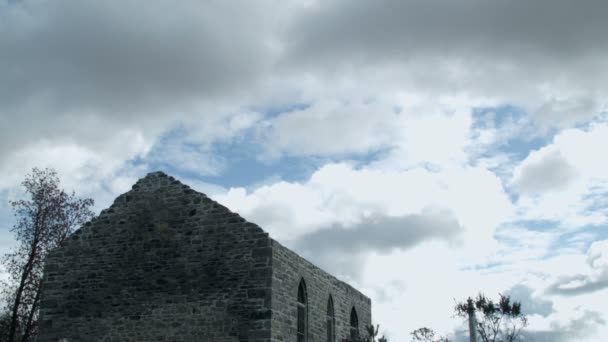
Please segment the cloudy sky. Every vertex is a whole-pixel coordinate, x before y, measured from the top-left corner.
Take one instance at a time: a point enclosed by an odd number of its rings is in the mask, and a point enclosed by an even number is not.
[[[424,325],[457,337],[464,333],[461,319],[453,317],[454,302],[481,291],[493,297],[503,292],[522,302],[531,322],[527,333],[539,341],[599,341],[608,339],[608,72],[608,2],[602,0],[489,1],[485,0],[363,1],[356,0],[166,1],[90,1],[0,0],[0,253],[12,248],[10,200],[21,196],[20,180],[33,166],[57,168],[64,187],[95,199],[97,212],[149,171],[163,170],[262,226],[275,238],[372,297],[374,319],[393,342],[409,341],[409,332]]]

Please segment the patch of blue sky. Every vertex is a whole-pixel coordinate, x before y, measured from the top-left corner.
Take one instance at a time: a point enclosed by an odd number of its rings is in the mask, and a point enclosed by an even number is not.
[[[510,250],[523,248],[530,243],[529,238],[532,237],[535,239],[549,240],[554,239],[562,235],[566,230],[564,229],[559,221],[545,220],[519,220],[500,225],[495,231],[494,237],[499,243],[507,248],[501,254],[509,253]]]
[[[280,179],[290,181],[303,179],[315,170],[320,163],[312,158],[300,158],[284,156],[280,158],[266,160],[259,157],[265,153],[264,146],[258,142],[253,131],[245,131],[238,137],[216,141],[209,144],[198,143],[193,139],[188,138],[189,131],[182,126],[176,126],[161,136],[159,140],[145,157],[131,160],[132,166],[146,166],[148,171],[160,170],[180,178],[193,179],[227,188],[234,187],[244,187],[263,182],[269,179]],[[187,158],[189,166],[179,162],[180,158]],[[182,157],[167,154],[183,154]],[[199,160],[200,168],[197,163],[192,160]],[[168,151],[167,146],[172,146]],[[206,163],[214,165],[203,165]]]
[[[4,227],[3,226],[0,230],[0,256],[5,254],[11,250],[11,249],[17,245],[14,234],[8,229],[4,229]],[[12,223],[9,227],[9,228],[12,227]],[[1,217],[0,217],[1,220],[3,218]]]
[[[349,162],[356,168],[361,167],[381,158],[386,154],[387,150],[376,150],[359,154],[348,154],[337,156],[302,156],[282,155],[276,158],[259,158],[265,153],[264,147],[250,140],[241,140],[243,141],[213,144],[213,153],[217,153],[223,157],[227,165],[219,175],[204,176],[198,177],[202,181],[217,184],[227,187],[243,187],[250,188],[270,182],[282,181],[291,182],[306,182],[312,174],[325,164],[339,162]]]
[[[528,114],[522,108],[515,106],[506,104],[495,107],[478,107],[474,108],[472,113],[474,121],[472,127],[475,128],[482,128],[499,127],[512,120],[522,118]]]
[[[601,187],[593,187],[582,199],[585,204],[585,213],[591,214],[604,213],[608,218],[608,189],[605,184]]]
[[[508,227],[524,228],[531,231],[542,232],[552,231],[561,228],[561,223],[557,220],[518,220],[509,223],[502,229],[508,229]]]
[[[608,239],[608,230],[606,225],[590,225],[574,230],[565,229],[561,228],[552,230],[547,227],[540,228],[531,226],[526,227],[521,225],[517,227],[541,233],[538,237],[547,241],[546,246],[542,252],[540,258],[545,259],[564,254],[584,254],[592,243],[596,241]],[[519,237],[514,234],[509,234],[504,231],[495,235],[498,241],[508,247],[505,253],[512,249],[525,248],[526,242],[526,236]],[[501,229],[509,229],[504,227]]]
[[[589,225],[575,230],[567,231],[557,237],[550,245],[545,256],[547,258],[557,255],[569,252],[585,253],[593,242],[608,239],[608,225]]]
[[[368,166],[376,162],[383,161],[393,153],[394,147],[390,146],[385,146],[373,149],[360,153],[347,153],[331,157],[325,158],[325,162],[345,162],[353,165],[353,167],[357,169],[366,166]]]
[[[223,171],[217,175],[199,176],[198,179],[204,182],[216,184],[226,187],[245,187],[247,188],[269,182],[273,182],[281,180],[291,182],[297,182],[306,180],[319,166],[319,163],[314,159],[310,158],[292,157],[283,157],[277,160],[267,161],[262,162],[253,154],[244,156],[238,147],[216,146],[217,149],[224,151],[223,157],[227,164]]]
[[[561,255],[573,254],[578,255],[586,253],[592,243],[596,241],[608,239],[608,226],[604,225],[589,225],[572,230],[562,226],[559,222],[555,222],[538,220],[539,221],[518,221],[500,226],[496,231],[495,237],[503,247],[498,251],[496,256],[497,260],[491,260],[485,264],[481,263],[470,268],[476,270],[501,268],[501,261],[503,257],[507,257],[511,254],[515,252],[532,248],[530,258],[540,260],[549,259]]]
[[[541,128],[525,110],[519,107],[511,105],[505,105],[496,107],[478,107],[473,110],[472,133],[477,134],[486,130],[492,131],[495,136],[493,141],[487,145],[473,146],[471,150],[471,163],[475,164],[481,160],[496,160],[488,165],[488,169],[495,173],[505,184],[505,190],[511,201],[516,202],[519,196],[517,190],[508,186],[512,178],[514,168],[529,155],[532,151],[540,149],[550,143],[558,130],[554,128]]]
[[[8,230],[14,221],[13,210],[10,201],[20,199],[20,198],[11,197],[16,195],[21,197],[21,193],[10,193],[6,190],[0,190],[0,230]],[[19,186],[18,191],[23,191],[23,196],[25,196],[25,189]]]
[[[516,161],[520,161],[526,158],[531,151],[536,150],[544,146],[551,141],[557,130],[553,128],[549,128],[541,129],[524,109],[510,105],[503,105],[505,106],[475,108],[473,111],[473,122],[472,127],[473,131],[487,129],[494,129],[501,133],[501,138],[493,144],[478,157],[489,157],[499,154],[506,154],[512,157]]]
[[[596,240],[599,241],[604,240],[608,240],[608,224],[606,224],[602,225],[590,226],[589,229],[593,230],[593,231],[596,236]]]
[[[607,123],[608,121],[608,111],[603,111],[596,115],[593,119],[576,123],[573,127],[579,129],[586,131],[590,130],[595,124],[600,123]]]
[[[13,233],[10,230],[13,226],[16,221],[11,207],[9,203],[9,197],[7,191],[0,191],[0,255],[2,255],[9,250],[7,249],[15,244]]]
[[[348,161],[356,167],[368,164],[385,156],[389,151],[385,149],[379,149],[362,153],[331,156],[301,156],[282,153],[275,157],[268,157],[267,142],[260,138],[260,130],[253,128],[244,130],[236,136],[225,139],[220,139],[210,143],[198,143],[196,138],[191,138],[189,130],[182,125],[177,125],[164,133],[146,156],[133,159],[130,164],[135,167],[145,167],[148,171],[161,170],[178,177],[192,179],[226,188],[241,187],[251,188],[262,184],[281,180],[291,182],[304,182],[318,169],[326,163]],[[310,105],[302,103],[295,103],[279,107],[251,108],[251,110],[262,112],[266,118],[291,112],[305,109]]]
[[[174,176],[181,177],[188,177],[197,176],[201,174],[212,174],[223,168],[222,157],[210,154],[212,144],[199,142],[191,136],[190,132],[184,125],[177,125],[161,135],[146,155],[135,158],[130,161],[131,167],[143,167],[148,171],[162,171]]]

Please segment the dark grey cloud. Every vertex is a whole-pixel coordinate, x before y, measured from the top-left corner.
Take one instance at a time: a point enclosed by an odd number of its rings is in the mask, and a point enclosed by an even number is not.
[[[606,325],[606,321],[604,316],[601,313],[592,311],[585,311],[581,318],[572,320],[567,326],[561,326],[554,324],[550,331],[524,331],[522,335],[527,340],[538,342],[566,342],[577,341],[581,339],[594,336],[598,326]]]
[[[603,62],[608,58],[608,23],[605,19],[608,15],[608,3],[602,0],[575,2],[567,0],[513,1],[451,0],[407,1],[392,0],[379,2],[361,0],[343,1],[319,1],[308,10],[295,15],[291,26],[285,32],[285,65],[310,72],[319,70],[340,80],[351,75],[376,80],[381,84],[397,84],[403,89],[439,94],[444,93],[489,97],[499,101],[523,106],[534,112],[540,122],[553,125],[583,120],[597,114],[598,108],[605,107],[606,81],[608,74]]]
[[[522,303],[522,309],[524,314],[528,315],[537,314],[546,317],[553,313],[553,304],[550,300],[545,300],[537,296],[533,296],[533,289],[521,284],[519,284],[514,286],[505,293],[505,295],[509,295],[513,301],[517,301]]]
[[[7,138],[0,148],[7,150],[23,143],[21,136],[59,137],[77,135],[75,127],[86,132],[74,139],[81,143],[88,135],[98,139],[122,126],[141,128],[153,136],[174,117],[214,115],[223,110],[214,105],[225,102],[237,107],[268,101],[280,102],[283,95],[321,84],[339,85],[326,82],[331,70],[345,79],[357,79],[359,84],[368,84],[362,70],[384,68],[416,89],[427,88],[439,95],[443,92],[491,90],[494,94],[527,94],[531,88],[557,83],[581,89],[586,97],[566,100],[543,99],[540,111],[567,113],[591,110],[587,104],[604,93],[608,70],[602,66],[608,55],[606,1],[592,0],[580,4],[565,0],[541,0],[533,3],[473,0],[387,1],[345,1],[319,2],[309,7],[298,5],[298,1],[216,2],[181,1],[177,3],[134,0],[115,2],[96,2],[24,0],[1,2],[0,7],[0,117],[4,120],[0,133]],[[385,92],[371,83],[365,93]],[[566,111],[556,101],[570,103]],[[532,75],[540,75],[530,82]],[[308,83],[312,79],[324,81]]]
[[[406,250],[425,241],[434,240],[457,241],[458,236],[464,229],[450,211],[424,211],[423,213],[397,217],[374,215],[365,218],[355,225],[347,227],[337,225],[305,235],[295,241],[294,248],[312,261],[333,272],[357,277],[360,258],[367,252],[389,253],[394,250]]]
[[[556,112],[560,120],[575,114],[584,119],[605,101],[608,73],[603,62],[608,59],[605,1],[591,0],[583,4],[562,0],[542,0],[529,3],[510,1],[491,2],[480,0],[444,1],[332,1],[303,6],[297,1],[266,0],[254,2],[212,1],[151,2],[140,0],[100,2],[27,0],[0,2],[0,136],[0,163],[15,163],[6,155],[37,140],[51,144],[72,144],[96,150],[117,139],[115,133],[124,130],[141,134],[145,143],[153,144],[163,132],[179,122],[206,127],[211,116],[228,116],[244,108],[288,107],[299,100],[313,103],[343,96],[355,101],[397,91],[426,90],[435,96],[452,95],[459,92],[496,95],[500,101],[516,104],[534,99],[540,114]],[[113,151],[117,159],[134,158],[134,153],[122,155]],[[373,140],[369,145],[376,148],[386,142]],[[355,150],[367,151],[367,144]]]
[[[590,0],[582,4],[564,0],[524,2],[491,2],[479,0],[452,1],[442,0],[420,1],[344,1],[320,2],[307,11],[289,2],[212,2],[182,1],[178,3],[131,0],[117,2],[37,1],[26,0],[0,4],[0,101],[3,105],[3,115],[41,111],[54,114],[76,112],[101,112],[106,116],[154,115],[188,110],[193,102],[208,99],[246,97],[257,92],[267,76],[276,80],[297,77],[274,67],[277,63],[295,71],[308,70],[307,65],[334,67],[341,64],[359,67],[398,65],[408,73],[417,71],[416,60],[421,59],[436,67],[422,70],[428,76],[442,70],[442,61],[465,62],[465,66],[477,66],[467,75],[489,71],[479,60],[490,61],[494,70],[503,68],[503,76],[523,66],[527,74],[536,73],[550,65],[563,69],[559,77],[578,74],[597,79],[596,86],[605,83],[603,68],[590,73],[575,66],[592,68],[603,63],[608,47],[606,16],[608,7],[604,1]],[[452,79],[449,73],[437,75],[436,87]],[[477,87],[458,75],[458,88]],[[493,88],[500,89],[505,81],[492,78]],[[315,68],[312,76],[324,79],[324,71]],[[343,75],[350,78],[358,74],[354,72]]]
[[[0,133],[3,137],[0,147],[0,161],[9,152],[38,140],[56,144],[76,144],[94,149],[115,139],[114,133],[127,130],[140,132],[151,143],[161,133],[181,121],[205,127],[212,118],[226,117],[257,89],[273,60],[271,31],[281,6],[275,6],[275,12],[267,11],[271,2],[239,3],[228,1],[201,2],[188,0],[177,2],[140,1],[100,2],[26,0],[0,3]]]
[[[366,62],[389,59],[401,61],[405,58],[417,57],[436,58],[452,57],[477,59],[489,56],[505,61],[510,61],[541,58],[545,64],[555,61],[563,62],[605,53],[608,46],[608,37],[604,34],[608,29],[605,18],[608,13],[608,4],[601,0],[590,0],[583,3],[564,0],[545,0],[532,2],[467,0],[459,1],[440,0],[420,1],[415,0],[405,1],[391,0],[382,2],[341,0],[343,1],[319,2],[308,11],[297,17],[289,33],[292,56],[303,60],[344,63],[360,60]]]
[[[264,22],[265,5],[250,5],[246,3],[181,1],[177,3],[136,1],[106,2],[44,1],[24,1],[2,6],[0,29],[0,47],[2,63],[0,67],[0,99],[4,110],[20,108],[27,102],[41,102],[50,112],[53,108],[57,112],[103,110],[105,115],[120,115],[137,114],[146,109],[154,109],[172,104],[186,105],[194,100],[222,94],[232,94],[252,84],[264,70],[269,54],[268,27]]]
[[[584,272],[568,276],[563,276],[559,278],[552,284],[548,286],[547,291],[549,293],[564,296],[575,296],[608,290],[608,264],[605,263],[606,249],[606,241],[598,241],[592,243],[587,253],[587,262],[593,271],[592,273]]]
[[[446,212],[442,212],[446,217],[433,213],[414,214],[401,217],[379,216],[371,216],[364,219],[353,227],[344,227],[340,225],[335,225],[328,229],[320,230],[304,236],[298,240],[298,246],[304,249],[325,250],[370,250],[384,252],[388,252],[394,249],[406,249],[426,240],[435,239],[451,239],[463,229],[455,218]]]
[[[560,278],[553,284],[548,287],[547,291],[548,293],[566,296],[574,296],[586,294],[608,289],[608,270],[604,270],[598,277],[591,277],[587,275],[577,275]]]
[[[523,336],[525,341],[544,342],[567,342],[578,341],[581,339],[595,336],[598,326],[602,326],[606,324],[605,318],[601,313],[592,311],[585,311],[580,318],[572,320],[566,325],[560,325],[555,323],[551,324],[551,330],[541,330],[533,331],[528,328],[522,331],[521,335]],[[454,332],[453,339],[454,342],[469,342],[468,330],[459,330]]]
[[[576,177],[578,172],[575,167],[568,162],[558,151],[543,154],[538,160],[529,160],[523,163],[519,174],[516,180],[519,190],[525,193],[538,193],[563,188],[569,185]]]

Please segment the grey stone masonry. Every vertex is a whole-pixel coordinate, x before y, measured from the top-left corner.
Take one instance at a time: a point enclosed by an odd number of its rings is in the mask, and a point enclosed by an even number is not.
[[[359,321],[358,330],[361,336],[365,336],[365,326],[371,324],[371,300],[349,285],[332,276],[277,242],[273,240],[272,307],[272,329],[271,333],[272,341],[295,341],[296,329],[297,292],[300,282],[304,281],[308,296],[308,342],[327,342],[327,316],[328,302],[331,295],[334,308],[336,337],[335,341],[339,342],[350,337],[350,318],[353,307],[357,313]]]
[[[353,288],[333,277],[270,238],[261,228],[162,172],[154,172],[139,180],[130,191],[118,197],[110,207],[80,229],[50,255],[46,261],[40,315],[39,342],[61,341],[66,342],[144,342],[153,341],[180,342],[199,341],[222,342],[245,342],[296,341],[298,285],[304,279],[308,296],[307,342],[327,341],[327,302],[331,294],[335,308],[336,342],[348,337],[351,309],[356,308],[361,332],[371,321],[371,301]]]

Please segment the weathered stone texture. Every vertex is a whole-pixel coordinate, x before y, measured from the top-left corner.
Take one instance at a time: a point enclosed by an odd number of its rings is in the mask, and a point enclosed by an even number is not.
[[[76,341],[266,341],[270,334],[270,291],[271,257],[258,251],[270,248],[270,240],[264,231],[201,194],[158,172],[148,176],[134,185],[133,190],[117,198],[112,206],[83,228],[49,257],[46,267],[41,315],[42,327],[40,341],[56,341],[60,338]]]
[[[297,300],[298,286],[303,279],[306,286],[308,309],[308,342],[327,342],[327,310],[329,295],[333,300],[335,317],[336,341],[349,338],[350,330],[350,314],[353,306],[357,313],[359,321],[359,329],[361,336],[365,336],[365,326],[371,324],[371,300],[349,285],[330,275],[282,245],[276,241],[272,240],[273,252],[272,301],[272,341],[295,341],[296,332]]]
[[[307,282],[310,305],[309,316],[310,342],[324,341],[327,296],[331,293],[335,302],[338,338],[347,337],[350,309],[353,305],[358,312],[361,330],[371,319],[369,299],[269,238],[263,230],[205,196],[158,171],[150,174],[136,183],[132,190],[118,197],[112,206],[83,227],[47,258],[41,307],[39,342],[66,340],[70,342],[111,341],[115,342],[174,341],[252,342],[295,341],[295,308],[298,284],[302,276]]]

